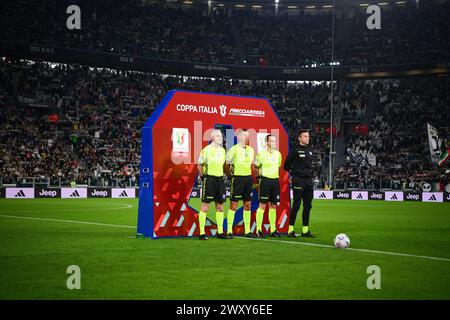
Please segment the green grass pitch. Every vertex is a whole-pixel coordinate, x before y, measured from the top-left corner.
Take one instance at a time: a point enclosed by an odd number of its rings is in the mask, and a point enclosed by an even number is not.
[[[278,239],[254,240],[239,238],[229,240],[165,239],[136,239],[137,199],[44,199],[24,200],[0,199],[0,299],[320,299],[450,299],[450,208],[448,204],[427,203],[326,200],[313,202],[311,229],[319,236],[315,239]],[[81,269],[81,290],[68,290],[66,286],[68,265],[78,265]],[[366,285],[368,265],[378,265],[381,269],[381,289],[369,290]],[[331,248],[335,235],[342,232],[350,236],[352,250]],[[361,251],[355,249],[365,249],[374,251]],[[301,227],[299,218],[297,230]]]

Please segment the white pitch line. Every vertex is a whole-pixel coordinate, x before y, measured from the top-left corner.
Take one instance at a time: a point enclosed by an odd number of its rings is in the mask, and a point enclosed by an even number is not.
[[[412,254],[408,254],[393,252],[382,251],[366,249],[352,248],[339,249],[333,246],[329,245],[309,243],[299,242],[293,241],[277,240],[273,240],[254,238],[237,237],[235,238],[247,240],[265,241],[275,243],[279,242],[284,243],[298,245],[312,246],[316,247],[331,248],[338,250],[358,251],[359,252],[375,253],[388,255],[401,256],[418,258],[443,261],[449,261],[450,263],[450,258],[444,258],[428,256],[416,255]]]
[[[295,245],[314,246],[312,247],[332,248],[338,250],[344,250],[361,252],[374,253],[389,255],[409,257],[425,259],[450,262],[450,258],[444,258],[428,256],[410,254],[391,252],[375,250],[354,248],[337,249],[333,246],[329,245],[291,241],[279,240],[272,240],[255,238],[235,237],[238,239],[248,240],[263,241],[274,243],[283,243]],[[115,227],[133,229],[137,228],[134,226],[120,225],[81,221],[67,220],[62,219],[42,218],[24,216],[4,215],[0,215],[0,217],[7,218],[25,219],[43,221],[61,222],[81,224],[93,225]]]
[[[61,213],[65,212],[82,211],[97,211],[108,210],[112,210],[129,209],[133,207],[133,205],[127,205],[123,206],[117,207],[97,208],[86,208],[66,209],[55,209],[45,210],[45,212],[56,212]],[[36,212],[36,210],[16,210],[13,212],[18,213],[23,213]]]
[[[136,229],[136,227],[132,226],[121,225],[90,222],[83,221],[69,220],[62,219],[44,218],[32,217],[24,216],[4,215],[0,215],[0,217],[7,218],[25,219],[42,221],[63,222],[69,223],[84,224],[90,225],[107,226],[114,227],[127,228]]]

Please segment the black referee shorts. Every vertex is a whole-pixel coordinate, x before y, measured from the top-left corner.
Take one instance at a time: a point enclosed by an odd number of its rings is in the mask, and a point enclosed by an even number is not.
[[[224,203],[226,199],[226,192],[225,183],[223,177],[207,176],[203,178],[202,195],[202,202],[209,203],[213,201],[219,203]]]
[[[253,182],[251,174],[250,176],[233,176],[231,180],[231,201],[241,201],[239,200],[247,201],[251,201],[252,199],[252,194]]]
[[[272,179],[264,177],[260,177],[259,188],[259,202],[264,203],[270,202],[275,204],[280,202],[280,193],[279,180],[277,179]]]

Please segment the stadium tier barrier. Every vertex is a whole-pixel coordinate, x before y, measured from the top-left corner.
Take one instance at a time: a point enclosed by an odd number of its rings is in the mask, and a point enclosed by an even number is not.
[[[244,79],[289,80],[329,80],[330,66],[307,67],[275,66],[230,65],[167,60],[154,58],[121,54],[114,54],[95,51],[44,45],[24,43],[13,41],[0,40],[0,54],[8,57],[49,61],[63,63],[78,63],[88,65],[92,67],[121,68],[145,72],[152,72],[166,74],[173,74],[189,76],[210,77],[238,77]],[[391,78],[400,78],[410,74],[421,75],[450,73],[450,61],[436,62],[412,63],[392,65],[350,66],[334,66],[333,68],[336,78],[358,79]]]
[[[69,187],[65,188],[50,188],[38,187],[34,188],[26,187],[6,187],[0,189],[0,198],[15,199],[50,198],[67,198],[71,199],[76,198],[138,198],[139,192],[139,188],[73,188]],[[321,200],[331,200],[336,199],[362,201],[366,200],[383,201],[407,201],[430,202],[450,202],[450,193],[446,192],[424,192],[402,191],[367,191],[361,190],[357,191],[353,190],[328,191],[324,190],[314,190],[314,199]],[[201,188],[193,188],[189,198],[201,198]],[[230,195],[230,190],[227,188],[227,199]]]

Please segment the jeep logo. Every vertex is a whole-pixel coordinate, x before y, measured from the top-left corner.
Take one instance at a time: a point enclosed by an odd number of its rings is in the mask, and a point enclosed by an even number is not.
[[[420,198],[421,197],[417,194],[408,194],[406,197],[407,200],[413,200],[418,201]]]
[[[380,193],[372,193],[370,197],[372,199],[376,199],[381,200],[383,197],[384,196]]]
[[[340,192],[336,194],[336,197],[339,198],[344,198],[348,199],[350,196],[350,194],[341,192]]]
[[[107,191],[101,191],[95,190],[91,192],[91,195],[94,196],[107,197],[108,193]]]
[[[57,192],[55,191],[53,191],[42,189],[41,190],[39,193],[39,195],[45,197],[43,196],[48,197],[55,197],[57,196]]]

